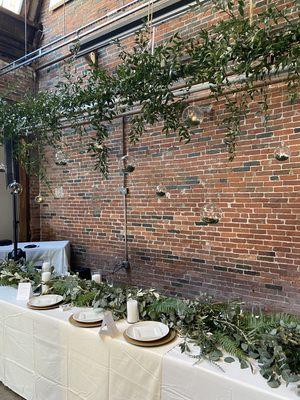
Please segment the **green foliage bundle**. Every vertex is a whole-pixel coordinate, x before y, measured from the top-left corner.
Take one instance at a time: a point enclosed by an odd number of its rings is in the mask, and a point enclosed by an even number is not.
[[[282,383],[298,382],[300,378],[300,319],[295,316],[284,314],[266,314],[260,313],[256,315],[243,309],[242,303],[235,302],[217,303],[207,296],[202,296],[195,300],[181,299],[167,297],[158,293],[153,289],[143,289],[125,286],[116,286],[105,283],[98,284],[92,281],[81,280],[77,275],[64,276],[55,276],[51,279],[49,292],[63,295],[66,302],[70,302],[77,306],[93,306],[111,310],[116,320],[126,318],[126,303],[128,298],[134,298],[138,300],[140,319],[145,320],[157,320],[167,324],[171,328],[175,329],[184,339],[181,345],[182,351],[186,351],[199,360],[206,359],[214,363],[223,360],[229,363],[239,361],[241,368],[254,368],[254,359],[259,367],[261,375],[266,379],[270,387],[276,388]],[[0,263],[0,285],[8,285],[15,286],[18,282],[29,281],[37,285],[41,277],[30,264],[22,266],[12,261]],[[199,346],[199,353],[190,350],[194,345]]]
[[[249,109],[249,105],[257,94],[262,100],[260,104],[261,111],[267,121],[268,100],[265,85],[272,79],[284,75],[292,100],[296,100],[300,82],[300,27],[298,22],[299,8],[295,0],[295,7],[281,11],[275,5],[269,6],[250,18],[247,11],[249,5],[243,0],[212,0],[215,10],[221,17],[215,25],[206,29],[202,29],[191,38],[183,39],[177,34],[152,48],[147,29],[137,34],[135,47],[130,51],[120,47],[120,63],[111,74],[101,67],[92,68],[86,71],[80,76],[73,76],[71,68],[66,68],[64,76],[53,92],[40,92],[34,96],[26,95],[22,101],[12,104],[0,99],[0,145],[4,134],[15,139],[18,144],[17,156],[29,172],[36,173],[43,177],[43,166],[44,151],[46,146],[59,147],[62,140],[63,120],[71,121],[73,127],[84,134],[86,129],[79,126],[83,118],[88,118],[92,127],[96,132],[96,136],[88,146],[88,150],[95,159],[95,167],[106,177],[108,173],[108,162],[109,150],[106,143],[109,135],[109,126],[116,115],[138,107],[141,112],[132,118],[130,138],[133,142],[139,140],[147,125],[162,121],[164,134],[177,132],[180,139],[186,142],[190,140],[191,132],[188,125],[181,117],[191,86],[197,84],[208,83],[212,97],[218,100],[225,99],[226,109],[224,114],[217,122],[227,130],[225,141],[228,147],[230,160],[234,157],[237,137],[242,133],[241,125]],[[173,89],[175,85],[186,83],[188,91],[183,95],[175,97]],[[201,5],[197,4],[195,11],[201,13]],[[237,81],[233,77],[243,78]]]

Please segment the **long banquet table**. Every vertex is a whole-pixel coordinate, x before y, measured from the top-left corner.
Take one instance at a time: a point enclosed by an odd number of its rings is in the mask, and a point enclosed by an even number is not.
[[[16,289],[0,286],[0,381],[27,400],[242,400],[300,400],[296,393],[296,385],[274,389],[269,388],[263,378],[258,374],[254,375],[248,370],[240,370],[236,363],[226,365],[226,373],[221,372],[215,367],[205,362],[195,365],[193,359],[179,351],[178,344],[180,339],[165,346],[154,348],[135,347],[126,342],[121,334],[115,338],[98,334],[99,328],[85,329],[75,327],[67,321],[74,310],[62,312],[58,309],[43,311],[28,310],[25,303],[16,300]],[[124,320],[116,323],[120,332],[124,331],[128,325]]]

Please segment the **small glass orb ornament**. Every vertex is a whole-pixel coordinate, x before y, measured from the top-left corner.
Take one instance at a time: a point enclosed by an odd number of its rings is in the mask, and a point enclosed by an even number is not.
[[[165,186],[160,184],[156,188],[156,196],[159,198],[165,197],[167,193],[167,190]]]
[[[8,187],[11,193],[11,194],[15,194],[18,195],[22,193],[23,189],[22,185],[19,183],[15,181],[11,182],[13,183],[10,183]]]
[[[66,165],[67,163],[67,159],[66,155],[62,150],[58,150],[55,154],[55,164],[58,165]]]
[[[196,126],[203,122],[204,118],[204,113],[202,109],[198,106],[194,105],[190,105],[184,109],[182,114],[182,118],[185,124],[189,126]]]
[[[120,158],[119,164],[121,171],[125,174],[132,173],[135,169],[135,160],[132,156],[128,155],[126,155]]]
[[[281,141],[281,145],[277,147],[274,154],[275,154],[275,158],[279,161],[285,161],[289,159],[291,155],[291,153],[290,148],[282,142]]]
[[[43,197],[41,194],[38,194],[35,198],[35,203],[40,204],[44,202],[44,198]]]
[[[222,211],[221,210],[216,204],[212,202],[207,202],[203,207],[201,213],[201,217],[202,221],[208,224],[214,224],[218,223],[222,215]]]
[[[99,152],[103,150],[104,148],[103,144],[96,141],[95,141],[92,146],[94,150]]]
[[[0,165],[0,173],[5,173],[6,172],[6,168],[5,164],[1,162]]]

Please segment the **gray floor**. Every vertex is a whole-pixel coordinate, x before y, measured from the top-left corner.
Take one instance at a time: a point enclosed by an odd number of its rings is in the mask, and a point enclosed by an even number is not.
[[[3,400],[23,400],[23,398],[17,395],[13,392],[7,388],[1,383],[0,384],[0,399]]]

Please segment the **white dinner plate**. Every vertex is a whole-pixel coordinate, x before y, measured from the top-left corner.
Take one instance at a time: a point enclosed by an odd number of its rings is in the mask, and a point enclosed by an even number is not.
[[[136,323],[128,328],[127,327],[126,333],[128,337],[135,340],[145,342],[149,341],[158,340],[166,336],[169,332],[168,326],[160,322],[154,321],[145,321],[143,322]]]
[[[73,314],[73,319],[78,322],[85,323],[91,323],[98,322],[103,320],[103,310],[101,309],[96,309],[90,308],[88,309],[82,310],[77,312]]]
[[[51,295],[43,295],[31,298],[28,303],[30,305],[36,307],[43,307],[52,306],[57,304],[63,301],[63,296],[53,294]]]

